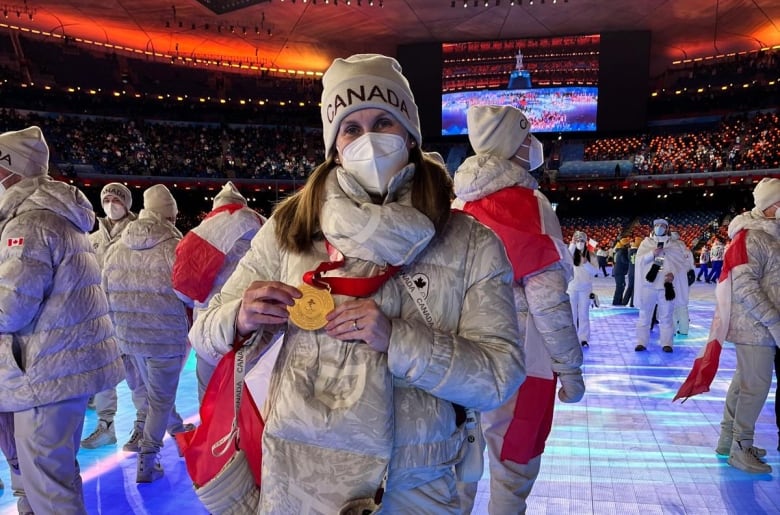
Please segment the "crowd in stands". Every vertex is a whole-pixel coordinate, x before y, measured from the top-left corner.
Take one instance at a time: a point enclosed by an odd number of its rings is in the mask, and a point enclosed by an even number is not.
[[[0,111],[0,130],[5,131],[23,125],[38,125],[45,131],[52,151],[52,162],[74,165],[91,165],[96,172],[107,174],[213,178],[258,178],[288,180],[303,180],[318,162],[322,161],[321,132],[292,126],[220,125],[151,122],[98,117],[44,116],[34,113],[21,114],[13,110]]]
[[[780,117],[776,109],[751,115],[737,115],[724,118],[717,128],[673,134],[632,136],[628,137],[596,139],[585,147],[585,160],[596,161],[627,159],[633,160],[636,174],[662,174],[706,172],[732,170],[771,169],[780,167]]]
[[[210,178],[245,178],[296,181],[304,179],[323,158],[320,130],[288,124],[274,125],[191,123],[108,117],[57,115],[3,109],[0,129],[9,130],[19,126],[37,124],[49,135],[54,162],[62,165],[89,165],[96,172],[110,174]],[[648,135],[589,140],[584,147],[585,159],[590,161],[631,160],[636,174],[660,174],[780,168],[780,116],[774,111],[724,119],[718,130],[691,131],[680,134]],[[453,163],[449,158],[450,149],[462,144],[437,141],[425,145],[442,154],[451,172],[455,170],[462,158]]]

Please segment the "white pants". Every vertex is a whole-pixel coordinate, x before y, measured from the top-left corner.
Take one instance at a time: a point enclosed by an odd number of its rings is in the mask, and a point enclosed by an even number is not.
[[[722,434],[726,434],[731,428],[734,441],[750,441],[751,446],[754,436],[756,423],[766,401],[771,386],[774,367],[775,347],[740,344],[735,344],[737,361],[736,370],[729,387],[726,397],[721,427]]]
[[[526,513],[526,501],[539,474],[542,455],[534,457],[526,464],[522,464],[500,458],[505,434],[513,419],[517,399],[516,395],[497,409],[481,413],[481,421],[488,451],[488,463],[490,474],[490,496],[488,510],[489,515],[514,515]],[[462,514],[470,514],[472,509],[477,490],[477,483],[459,483],[458,487],[461,498]]]
[[[674,326],[679,334],[683,335],[687,335],[689,331],[689,311],[687,305],[679,305],[674,308]]]
[[[36,515],[86,515],[80,473],[76,455],[79,448],[88,396],[83,396],[14,413],[14,434],[22,483],[26,497]]]
[[[573,291],[569,293],[573,316],[577,331],[577,335],[580,342],[586,341],[590,341],[589,310],[591,301],[590,297],[591,291]]]
[[[660,335],[659,342],[661,346],[672,346],[674,329],[673,326],[673,315],[674,301],[669,301],[665,299],[665,294],[664,289],[657,290],[650,287],[646,287],[642,289],[642,299],[639,300],[639,305],[643,306],[639,311],[639,317],[637,323],[637,344],[647,347],[650,334],[650,330],[654,306],[657,305],[657,318],[659,323]]]

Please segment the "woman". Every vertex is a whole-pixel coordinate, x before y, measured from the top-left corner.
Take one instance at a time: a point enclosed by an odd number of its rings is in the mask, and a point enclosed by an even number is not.
[[[568,249],[572,255],[574,267],[574,273],[566,291],[570,297],[573,317],[576,325],[578,338],[583,348],[589,347],[590,334],[589,317],[589,310],[593,292],[593,277],[599,273],[590,251],[587,247],[588,237],[583,231],[575,231]]]
[[[460,458],[464,432],[457,416],[463,407],[485,410],[498,406],[514,393],[525,377],[511,288],[512,270],[499,239],[469,216],[450,214],[451,180],[441,164],[423,156],[417,106],[398,62],[385,56],[368,54],[335,60],[323,77],[322,114],[326,161],[315,169],[304,188],[281,203],[254,239],[251,247],[221,291],[197,319],[190,335],[197,352],[226,354],[235,340],[255,335],[261,340],[283,328],[285,335],[264,409],[262,513],[334,513],[355,499],[372,498],[383,485],[382,511],[389,513],[459,513],[453,466]]]

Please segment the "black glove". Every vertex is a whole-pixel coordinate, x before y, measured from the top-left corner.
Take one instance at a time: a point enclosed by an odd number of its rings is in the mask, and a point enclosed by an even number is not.
[[[675,293],[673,285],[671,282],[665,282],[664,284],[665,294],[665,298],[667,301],[671,301],[675,299]]]
[[[687,276],[688,286],[691,286],[696,280],[696,276],[695,271],[691,269],[687,272]]]
[[[660,265],[656,264],[658,263],[653,263],[653,264],[650,269],[646,275],[646,280],[651,283],[655,280],[660,269]]]

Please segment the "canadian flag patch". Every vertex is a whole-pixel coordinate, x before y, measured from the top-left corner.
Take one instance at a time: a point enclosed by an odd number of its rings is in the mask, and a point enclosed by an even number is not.
[[[23,246],[24,242],[24,238],[23,237],[19,237],[17,238],[8,238],[7,243],[7,247],[12,247]]]

